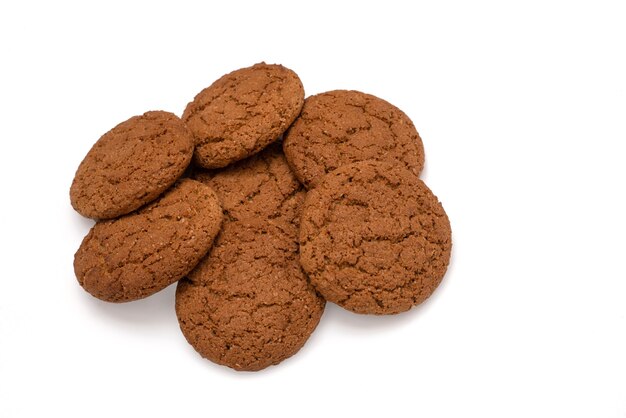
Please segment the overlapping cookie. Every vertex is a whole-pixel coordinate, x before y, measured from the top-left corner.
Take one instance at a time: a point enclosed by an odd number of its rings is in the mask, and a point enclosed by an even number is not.
[[[368,314],[392,314],[405,311],[427,299],[440,283],[448,266],[451,249],[451,232],[449,220],[441,204],[426,185],[407,169],[393,164],[369,160],[343,166],[326,175],[318,185],[308,193],[303,209],[300,233],[301,263],[317,290],[328,300],[357,313]]]
[[[176,309],[181,329],[189,343],[204,357],[237,370],[259,370],[282,361],[296,353],[304,344],[319,322],[326,303],[313,289],[302,270],[298,258],[298,233],[299,211],[305,192],[290,171],[278,143],[258,155],[220,172],[201,174],[196,177],[216,190],[224,207],[225,223],[215,245],[205,259],[177,286]]]
[[[253,155],[269,144],[279,139],[283,133],[300,113],[304,100],[304,89],[297,74],[281,65],[272,65],[260,63],[251,67],[240,69],[225,75],[200,92],[186,108],[182,118],[193,134],[196,147],[194,157],[196,164],[206,168],[219,168]]]
[[[236,370],[257,371],[279,363],[297,353],[317,327],[327,300],[358,314],[397,314],[421,303],[435,291],[448,267],[452,247],[450,223],[440,201],[418,177],[424,165],[423,143],[414,125],[404,112],[380,98],[356,91],[336,90],[305,98],[302,83],[294,72],[282,66],[262,63],[228,73],[200,92],[187,106],[181,119],[168,112],[152,111],[123,122],[101,137],[80,164],[70,189],[71,204],[80,214],[98,220],[75,253],[74,268],[79,284],[94,297],[110,302],[125,302],[144,298],[178,281],[175,305],[180,328],[187,341],[203,357]]]
[[[98,222],[84,239],[75,256],[74,269],[80,285],[88,292],[99,299],[112,302],[125,302],[140,299],[151,295],[177,281],[194,268],[210,248],[220,228],[223,215],[216,195],[210,187],[190,179],[183,179],[158,200],[136,212],[116,219]]]
[[[356,91],[336,90],[308,97],[300,115],[285,135],[284,144],[284,152],[291,167],[300,181],[309,189],[317,185],[324,175],[345,164],[371,159],[379,161],[387,161],[406,168],[416,175],[420,174],[424,164],[424,151],[422,141],[414,125],[407,115],[399,109],[386,101],[374,96]]]
[[[70,200],[75,210],[87,217],[98,219],[108,219],[117,217],[133,211],[156,198],[173,184],[183,173],[191,161],[194,147],[191,133],[179,118],[171,113],[160,111],[151,111],[139,116],[133,117],[121,123],[105,134],[96,142],[79,166],[70,189]]]

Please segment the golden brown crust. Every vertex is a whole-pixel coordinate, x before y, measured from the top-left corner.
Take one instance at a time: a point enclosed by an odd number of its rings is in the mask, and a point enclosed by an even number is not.
[[[408,116],[398,108],[383,100],[374,96],[356,91],[336,90],[308,97],[300,115],[286,133],[283,145],[285,154],[289,163],[299,180],[309,189],[315,186],[325,174],[345,164],[371,159],[399,164],[404,166],[416,175],[420,174],[424,164],[424,150],[420,136]]]
[[[99,299],[112,302],[124,302],[140,299],[151,295],[180,279],[192,269],[208,251],[220,229],[222,212],[216,195],[209,187],[193,180],[183,179],[158,200],[134,213],[112,220],[98,222],[85,238],[75,256],[74,267],[78,281],[85,290]]]
[[[105,134],[95,143],[78,168],[70,189],[70,199],[73,207],[84,216],[96,219],[108,219],[126,214],[157,198],[181,176],[189,164],[193,153],[193,138],[180,119],[171,113],[160,111],[151,111],[123,122]]]
[[[223,76],[206,89],[202,90],[186,108],[183,115],[183,119],[193,134],[196,146],[194,159],[197,164],[206,168],[219,168],[257,153],[267,145],[277,140],[299,114],[304,101],[304,89],[300,80],[294,72],[280,65],[271,65],[260,63],[253,66],[237,70]]]
[[[224,226],[208,256],[177,287],[176,307],[181,329],[188,341],[203,357],[238,370],[259,370],[278,363],[296,353],[307,340],[317,325],[326,304],[309,283],[298,261],[298,229],[300,208],[305,196],[305,191],[289,169],[279,144],[269,147],[253,157],[220,171],[196,174],[197,178],[214,188],[219,196],[226,216]]]
[[[204,357],[214,362],[239,370],[256,371],[278,363],[293,355],[302,347],[316,327],[324,310],[325,301],[316,294],[300,267],[297,255],[297,243],[291,233],[271,221],[249,221],[227,222],[210,253],[190,275],[179,283],[176,296],[176,309],[181,329],[189,343]]]
[[[371,160],[343,166],[325,176],[322,182],[308,193],[302,211],[300,235],[300,260],[312,283],[326,299],[357,313],[372,314],[391,314],[405,311],[429,297],[442,280],[448,266],[452,244],[449,220],[437,198],[423,182],[405,168]]]

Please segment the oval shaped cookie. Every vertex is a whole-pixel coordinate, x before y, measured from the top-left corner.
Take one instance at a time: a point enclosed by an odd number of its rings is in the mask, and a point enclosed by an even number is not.
[[[405,168],[382,162],[364,161],[343,166],[326,175],[317,187],[308,192],[302,211],[300,230],[300,260],[312,283],[324,298],[354,312],[365,314],[393,314],[407,310],[428,298],[440,283],[448,266],[452,245],[450,223],[442,205],[423,182]]]
[[[300,181],[309,189],[315,186],[326,173],[346,164],[372,159],[400,164],[419,176],[424,164],[424,151],[422,141],[414,125],[407,115],[395,106],[375,96],[356,91],[336,90],[308,97],[305,101],[301,114],[285,134],[283,148],[288,161]]]
[[[133,117],[121,123],[105,134],[95,143],[79,166],[70,189],[70,200],[74,209],[84,216],[96,219],[104,219],[113,218],[130,212],[155,199],[176,181],[183,173],[190,162],[193,154],[193,138],[181,120],[174,114],[162,111],[151,111],[139,116]]]
[[[223,205],[225,216],[223,229],[210,253],[187,278],[180,281],[177,290],[176,307],[181,329],[189,343],[205,358],[238,370],[259,370],[282,361],[297,352],[315,328],[322,314],[325,304],[309,283],[299,264],[297,238],[300,208],[306,194],[286,163],[280,144],[273,144],[258,154],[221,171],[196,174],[196,178],[215,189]]]
[[[179,282],[176,294],[176,310],[181,330],[189,343],[204,357],[214,362],[237,370],[256,371],[278,363],[293,355],[302,347],[316,327],[324,310],[325,301],[315,292],[302,271],[297,258],[298,245],[294,236],[280,226],[265,220],[227,222],[210,253],[187,278]]]
[[[206,168],[219,168],[252,155],[280,137],[301,111],[304,100],[304,91],[301,81],[294,72],[280,65],[271,65],[260,63],[251,67],[240,69],[225,75],[203,90],[187,106],[182,117],[193,134],[196,146],[194,157],[197,164]]]
[[[180,279],[196,266],[209,249],[219,231],[223,215],[217,197],[211,188],[195,180],[183,179],[158,200],[136,212],[117,219],[98,222],[84,239],[75,256],[74,263],[75,274],[81,286],[88,292],[99,299],[112,302],[124,302],[140,299],[151,295]]]

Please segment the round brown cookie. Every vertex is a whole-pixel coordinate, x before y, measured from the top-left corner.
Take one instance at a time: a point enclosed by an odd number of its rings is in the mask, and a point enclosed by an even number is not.
[[[441,281],[448,266],[451,250],[451,231],[448,218],[437,198],[423,182],[407,169],[386,162],[364,161],[343,166],[326,175],[320,184],[308,193],[303,206],[300,233],[300,260],[312,283],[325,299],[357,313],[368,314],[392,314],[405,311],[429,297]]]
[[[194,136],[196,148],[194,156],[196,163],[206,168],[219,168],[252,155],[280,137],[301,111],[304,100],[304,91],[301,81],[294,72],[280,65],[271,65],[260,63],[251,67],[240,69],[223,76],[201,92],[187,106],[182,117]]]
[[[87,217],[98,219],[113,218],[130,212],[155,199],[176,181],[183,173],[190,162],[193,154],[193,138],[180,119],[172,113],[161,111],[150,111],[140,116],[136,116],[118,125],[101,137],[93,146],[79,166],[70,189],[70,200],[75,210]]]
[[[374,96],[356,91],[336,90],[312,96],[306,99],[300,115],[286,133],[283,146],[286,157],[299,180],[309,189],[319,183],[324,174],[346,164],[370,159],[398,163],[404,166],[418,176],[424,166],[424,151],[421,139],[415,127],[407,115],[398,108],[383,100]]]
[[[80,284],[86,291],[99,299],[112,302],[124,302],[140,299],[155,293],[181,278],[193,269],[210,248],[215,237],[219,231],[222,218],[222,211],[215,193],[207,186],[191,179],[183,179],[158,200],[134,213],[112,220],[98,222],[84,239],[74,258],[74,270]]]
[[[297,258],[298,246],[293,233],[273,221],[259,220],[227,222],[209,254],[188,277],[179,282],[176,294],[176,311],[181,329],[188,342],[204,357],[214,362],[238,370],[255,371],[277,364],[296,353],[304,344],[316,327],[324,310],[325,302],[315,291],[302,271]]]
[[[280,143],[276,143],[269,146],[258,154],[219,171],[207,171],[196,173],[195,178],[213,188],[219,197],[227,219],[231,220],[258,219],[266,219],[283,220],[287,222],[297,221],[299,217],[295,212],[300,205],[304,196],[303,188],[294,175],[286,161]]]
[[[315,292],[299,266],[297,236],[300,209],[305,193],[286,162],[280,144],[273,144],[258,154],[223,170],[196,173],[195,178],[214,188],[222,203],[226,217],[222,231],[210,253],[186,279],[180,282],[177,289],[177,311],[182,331],[189,342],[201,355],[215,362],[240,370],[258,370],[278,363],[298,351],[319,322],[325,302]]]

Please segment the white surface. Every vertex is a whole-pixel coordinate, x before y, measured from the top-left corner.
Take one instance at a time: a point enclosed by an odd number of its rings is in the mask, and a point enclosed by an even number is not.
[[[0,417],[69,416],[247,416],[591,417],[626,417],[626,288],[624,204],[626,120],[626,15],[622,1],[431,2],[409,8],[403,3],[286,2],[145,4],[40,2],[3,2],[0,6],[0,90],[2,202],[0,206],[2,273],[0,285]],[[179,114],[195,94],[224,73],[262,60],[282,63],[299,73],[308,94],[344,87],[379,95],[400,107],[413,119],[424,140],[428,164],[423,178],[441,199],[453,224],[453,262],[443,283],[430,301],[406,314],[385,318],[356,316],[331,305],[305,348],[290,360],[259,373],[237,373],[201,359],[184,340],[173,312],[173,286],[144,301],[121,305],[101,303],[81,290],[72,273],[73,254],[91,224],[72,211],[67,192],[76,167],[96,139],[117,123],[149,109],[166,109]]]

